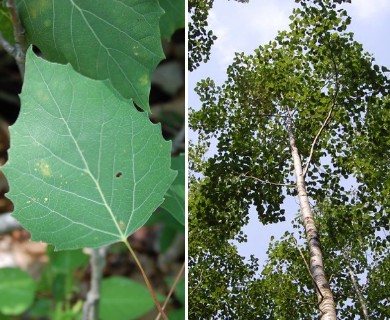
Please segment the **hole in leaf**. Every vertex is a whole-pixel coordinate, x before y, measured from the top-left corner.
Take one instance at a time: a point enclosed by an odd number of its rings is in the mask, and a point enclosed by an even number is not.
[[[117,172],[115,176],[118,178],[122,176],[122,172]]]

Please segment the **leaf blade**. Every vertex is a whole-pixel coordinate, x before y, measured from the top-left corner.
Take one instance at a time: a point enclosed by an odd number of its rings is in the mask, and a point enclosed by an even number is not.
[[[15,203],[15,216],[32,234],[32,239],[52,243],[57,249],[72,249],[84,247],[96,247],[125,239],[145,223],[152,213],[163,201],[163,197],[176,174],[170,167],[170,143],[162,139],[160,126],[151,124],[146,114],[139,112],[126,101],[108,88],[107,84],[86,78],[74,71],[70,65],[53,64],[38,58],[30,48],[28,52],[25,83],[21,94],[22,110],[19,119],[11,129],[13,145],[10,150],[10,158],[3,170],[11,183],[9,195]]]
[[[160,38],[159,21],[163,11],[156,0],[147,1],[133,0],[122,0],[113,2],[85,0],[69,0],[65,1],[41,0],[39,7],[32,1],[20,0],[17,5],[25,28],[28,40],[39,48],[51,62],[70,63],[77,71],[86,76],[98,80],[109,79],[114,88],[124,97],[133,99],[143,110],[150,112],[148,99],[151,85],[150,80],[151,74],[159,62],[164,58]]]

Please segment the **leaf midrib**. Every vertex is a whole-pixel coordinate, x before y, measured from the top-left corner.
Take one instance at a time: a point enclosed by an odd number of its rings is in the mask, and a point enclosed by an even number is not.
[[[45,80],[41,71],[34,60],[34,64],[41,77],[41,78],[58,110],[69,134],[76,148],[85,167],[86,168],[81,170],[88,174],[94,183],[102,200],[104,206],[110,215],[118,231],[119,236],[122,241],[126,241],[126,235],[122,231],[118,223],[115,218],[115,216],[111,208],[108,204],[105,197],[100,185],[92,173],[80,147],[65,119],[62,113],[61,109],[53,95],[50,88]],[[133,185],[133,195],[135,191],[135,185]],[[134,207],[134,200],[133,205]]]

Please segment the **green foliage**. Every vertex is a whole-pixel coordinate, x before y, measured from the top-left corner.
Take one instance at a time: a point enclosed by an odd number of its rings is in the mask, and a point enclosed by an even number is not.
[[[185,157],[183,153],[177,157],[172,158],[172,169],[178,172],[176,178],[165,195],[165,199],[161,207],[171,213],[173,217],[175,217],[184,227],[185,223]]]
[[[258,267],[256,259],[252,258],[247,264],[242,257],[238,255],[237,248],[226,241],[237,232],[237,228],[234,224],[230,224],[231,230],[227,230],[218,227],[223,223],[217,220],[212,226],[204,217],[210,212],[205,210],[213,210],[216,214],[218,207],[211,204],[211,199],[207,199],[207,195],[203,194],[202,185],[204,181],[193,176],[189,176],[190,184],[188,216],[188,289],[189,319],[214,319],[222,317],[229,319],[245,318],[250,319],[256,318],[255,314],[249,303],[249,296],[245,285],[253,279]],[[207,148],[203,145],[198,146],[190,145],[189,152],[189,170],[202,167],[202,157]],[[222,220],[224,212],[218,211],[219,216]],[[246,301],[245,305],[241,301]]]
[[[258,48],[253,55],[236,54],[235,61],[228,69],[228,79],[223,86],[215,86],[211,78],[198,83],[197,90],[203,105],[201,110],[192,114],[190,120],[191,127],[204,135],[204,139],[217,138],[218,154],[210,158],[205,173],[209,180],[205,179],[206,189],[218,191],[211,197],[224,208],[230,204],[228,200],[245,201],[244,215],[250,203],[255,204],[261,221],[265,223],[283,220],[283,211],[280,206],[284,199],[284,190],[293,195],[293,189],[282,187],[294,183],[290,174],[292,163],[286,137],[286,111],[291,110],[294,114],[294,129],[300,151],[304,157],[303,162],[308,161],[312,143],[329,113],[332,119],[318,140],[308,173],[308,189],[314,201],[322,200],[328,192],[335,201],[344,201],[345,194],[340,184],[340,178],[355,175],[360,183],[366,180],[355,165],[366,163],[355,150],[364,150],[360,144],[377,130],[370,119],[376,115],[386,113],[386,103],[381,97],[386,96],[389,89],[388,81],[380,71],[372,67],[372,58],[363,52],[361,45],[353,41],[352,34],[337,31],[345,29],[350,20],[344,9],[337,12],[330,8],[309,7],[306,12],[295,8],[289,32],[280,32],[275,41]],[[369,144],[374,151],[384,150],[387,142],[383,140],[378,144]],[[320,159],[325,156],[331,156],[332,166],[322,166]],[[365,199],[375,194],[364,188]],[[359,198],[364,193],[359,191]],[[382,215],[386,212],[381,208]]]
[[[177,29],[185,27],[185,15],[183,14],[185,11],[185,0],[160,0],[159,2],[162,8],[165,12],[161,18],[160,21],[161,39],[169,39]]]
[[[216,319],[222,317],[228,319],[254,319],[255,311],[252,307],[247,289],[247,283],[252,280],[257,269],[257,263],[256,259],[252,258],[248,265],[245,263],[244,258],[238,255],[236,247],[226,242],[221,242],[213,237],[212,231],[203,228],[204,226],[197,225],[194,221],[189,221],[189,258],[188,262],[189,272],[189,294],[188,298],[189,312],[189,319]],[[192,214],[190,211],[190,217],[192,220]]]
[[[156,66],[164,57],[161,44],[159,21],[163,11],[156,0],[144,1],[131,1],[127,0],[111,2],[101,1],[68,1],[40,0],[39,5],[35,1],[19,0],[18,4],[19,12],[25,28],[27,39],[39,48],[50,61],[62,63],[70,63],[75,70],[88,77],[95,79],[109,79],[114,88],[126,98],[132,98],[143,110],[150,111],[149,105],[150,77]]]
[[[387,69],[374,64],[374,58],[363,51],[362,47],[347,30],[351,20],[346,11],[331,1],[300,1],[301,7],[294,9],[289,30],[280,32],[274,41],[259,47],[252,55],[236,54],[234,61],[227,71],[227,81],[218,87],[211,78],[199,82],[196,89],[202,103],[201,110],[190,113],[190,127],[199,133],[200,145],[193,148],[189,154],[195,159],[189,167],[195,171],[190,179],[189,212],[189,229],[194,231],[189,235],[190,291],[198,285],[202,270],[210,275],[206,282],[210,289],[197,291],[190,304],[190,313],[205,309],[205,301],[213,301],[222,316],[229,317],[242,307],[230,300],[233,295],[224,291],[223,287],[237,288],[229,282],[242,278],[227,271],[224,279],[213,269],[221,261],[227,261],[221,270],[229,270],[238,264],[226,260],[230,256],[228,250],[212,251],[215,246],[225,248],[229,239],[244,240],[241,229],[248,221],[248,211],[251,204],[255,205],[262,224],[284,221],[284,212],[280,207],[287,195],[297,195],[292,174],[293,164],[288,142],[287,115],[293,114],[293,130],[303,165],[307,167],[306,179],[308,195],[321,214],[317,214],[326,270],[331,280],[341,318],[353,318],[362,313],[347,267],[360,278],[367,272],[374,278],[375,270],[386,263],[388,254],[385,249],[390,240],[376,233],[388,230],[389,195],[389,104],[390,82],[384,73]],[[249,309],[256,309],[258,319],[310,319],[318,313],[314,286],[299,250],[291,235],[284,237],[269,248],[269,259],[260,276],[244,281],[243,292]],[[382,290],[375,296],[373,288],[378,288],[380,284],[370,280],[361,290],[367,302],[384,300]],[[204,160],[202,152],[212,143],[216,143],[217,153]],[[370,305],[370,312],[384,317],[382,302]],[[358,183],[349,191],[344,182],[347,178]],[[201,234],[207,240],[207,249],[203,247],[196,234]],[[354,306],[348,307],[345,302],[353,295]],[[230,301],[229,310],[217,304]],[[366,259],[368,252],[373,254],[373,262]],[[351,254],[348,265],[344,253]],[[252,267],[243,265],[244,270],[250,271]],[[301,249],[308,263],[307,252]],[[209,314],[217,314],[217,310],[211,310]],[[220,302],[213,300],[220,296]]]
[[[189,0],[188,5],[188,11],[190,15],[188,26],[188,67],[191,72],[200,66],[201,62],[207,62],[210,57],[210,51],[212,46],[217,39],[212,30],[207,30],[208,24],[208,18],[209,12],[212,8],[215,0]],[[235,0],[238,2],[246,3],[250,0]]]
[[[0,296],[2,297],[0,300],[0,313],[7,315],[16,315],[20,314],[30,307],[33,301],[36,288],[36,286],[32,278],[25,272],[21,270],[12,268],[0,268]]]
[[[162,203],[164,195],[176,175],[170,168],[170,143],[165,141],[161,135],[159,126],[151,123],[145,114],[139,112],[111,90],[103,83],[88,79],[77,73],[68,65],[53,64],[37,57],[30,49],[27,55],[25,83],[21,96],[24,107],[17,122],[11,129],[13,145],[10,151],[10,159],[4,169],[9,180],[14,182],[9,194],[15,205],[15,216],[32,234],[32,239],[54,244],[58,250],[100,246],[117,241],[123,241],[146,222],[154,210]]]
[[[189,0],[188,5],[188,10],[190,14],[190,21],[188,25],[188,67],[191,72],[199,66],[201,62],[207,62],[209,59],[211,47],[216,39],[211,30],[207,31],[208,24],[207,20],[209,12],[213,5],[214,0]]]
[[[4,6],[0,5],[0,24],[1,28],[0,31],[4,38],[6,40],[10,43],[14,43],[13,32],[11,18],[8,10]]]
[[[129,279],[121,277],[110,277],[102,281],[100,312],[100,316],[102,320],[117,319],[136,319],[138,318],[154,307],[153,302],[150,298],[148,290],[140,284]],[[158,300],[163,303],[164,297],[160,295],[157,295]]]
[[[11,144],[10,159],[5,168],[11,191],[9,195],[15,206],[15,215],[32,233],[34,239],[47,241],[55,245],[57,249],[95,247],[121,240],[125,242],[128,236],[147,222],[157,207],[163,203],[165,194],[176,175],[171,168],[171,144],[162,138],[160,125],[151,124],[146,113],[140,112],[133,106],[133,101],[144,110],[149,111],[150,75],[164,57],[160,39],[169,39],[175,30],[184,26],[184,1],[143,1],[123,0],[112,2],[29,0],[17,0],[20,18],[27,38],[49,62],[35,56],[31,49],[27,52],[26,73],[21,97],[22,103],[20,116],[11,130]],[[39,280],[36,300],[26,316],[63,320],[81,319],[83,303],[78,296],[80,278],[76,272],[86,268],[88,257],[78,250],[55,253],[49,249],[50,262]],[[108,284],[102,313],[110,308],[110,290],[121,295],[122,300],[117,300],[116,311],[126,310],[126,318],[137,317],[154,306],[145,286],[130,285],[138,308],[129,308],[128,293],[113,280]],[[184,221],[184,177],[182,173],[169,190],[167,200],[168,205],[161,221],[168,232],[175,235],[185,229],[177,220]],[[12,35],[8,9],[0,8],[0,30],[8,41]],[[184,157],[180,157],[178,167],[182,167]],[[164,242],[166,250],[170,242]],[[126,280],[120,282],[128,285]]]
[[[330,201],[326,201],[316,206],[316,219],[321,235],[321,243],[326,263],[326,269],[330,277],[331,286],[336,300],[338,317],[344,319],[363,318],[362,307],[351,279],[351,270],[359,285],[362,296],[371,315],[380,320],[388,317],[386,294],[390,289],[389,273],[384,270],[389,267],[389,255],[388,242],[376,234],[372,224],[373,220],[369,215],[363,217],[357,213],[358,206],[354,207],[341,205],[336,207]],[[309,262],[309,257],[302,244],[305,240],[305,234],[299,229],[299,238],[297,242],[293,233],[287,232],[281,239],[270,244],[268,252],[268,258],[260,277],[250,284],[250,291],[260,297],[256,302],[258,310],[262,310],[265,315],[273,316],[277,319],[312,319],[316,313],[317,303],[314,294],[314,289],[309,271],[306,266]],[[293,228],[300,229],[299,219],[295,219]],[[270,297],[269,301],[263,297]]]
[[[41,317],[48,316],[53,319],[73,319],[81,317],[82,307],[82,303],[79,299],[75,304],[72,300],[78,294],[79,288],[78,283],[80,280],[80,276],[77,276],[77,271],[86,269],[90,258],[80,250],[64,251],[54,251],[53,246],[48,246],[47,251],[50,263],[48,263],[43,271],[37,284],[37,291],[34,303],[32,307],[27,313],[33,317]]]

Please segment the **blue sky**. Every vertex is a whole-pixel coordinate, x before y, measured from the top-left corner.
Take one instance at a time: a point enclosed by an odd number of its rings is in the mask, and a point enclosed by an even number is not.
[[[193,91],[197,82],[203,78],[210,77],[220,84],[224,81],[227,67],[232,61],[235,52],[244,52],[249,54],[260,45],[266,43],[274,38],[279,30],[287,29],[290,22],[289,17],[295,4],[294,0],[252,0],[247,4],[238,3],[234,1],[216,0],[209,18],[209,25],[218,38],[213,48],[210,61],[188,75],[188,89],[189,105],[195,109],[199,108],[200,104],[197,96]],[[387,66],[390,70],[390,0],[352,0],[353,3],[344,5],[352,19],[349,31],[355,32],[355,40],[363,44],[364,50],[374,55],[377,64]],[[291,227],[290,221],[296,215],[298,207],[297,199],[291,199],[286,202],[287,215],[285,223],[269,226],[263,226],[258,222],[255,210],[251,210],[249,225],[244,228],[244,232],[248,234],[248,243],[239,244],[239,254],[246,256],[253,254],[263,262],[266,257],[266,252],[271,235],[278,237]],[[189,137],[194,137],[190,132]]]

